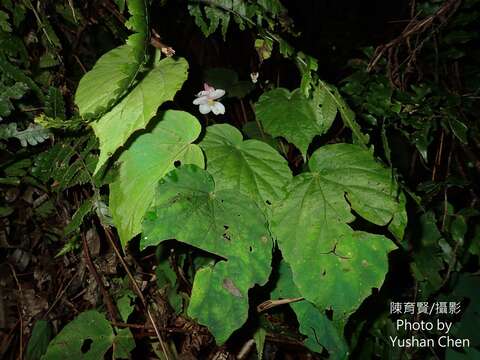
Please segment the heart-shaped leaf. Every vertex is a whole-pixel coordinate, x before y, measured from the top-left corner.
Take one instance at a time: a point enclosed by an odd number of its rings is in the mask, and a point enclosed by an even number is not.
[[[225,342],[233,331],[237,329],[246,321],[248,314],[248,290],[256,284],[263,284],[267,281],[271,268],[272,241],[270,237],[267,222],[259,207],[249,198],[234,190],[216,190],[213,178],[205,171],[193,165],[184,165],[166,175],[159,183],[152,208],[147,214],[143,223],[143,234],[140,244],[141,249],[151,245],[156,245],[165,240],[175,239],[216,255],[223,259],[212,266],[201,269],[196,274],[188,310],[188,314],[209,328],[219,343]]]
[[[232,126],[227,124],[218,124],[207,128],[205,137],[200,144],[206,155],[207,161],[207,170],[214,177],[217,189],[235,189],[253,198],[262,208],[275,201],[284,197],[284,186],[288,184],[292,177],[287,161],[274,149],[265,143],[257,140],[249,140],[243,141],[242,133]]]
[[[371,292],[371,288],[380,286],[387,271],[387,253],[394,248],[393,244],[383,236],[354,231],[347,224],[355,219],[351,209],[366,219],[378,225],[386,225],[400,208],[396,198],[397,190],[388,170],[375,161],[370,153],[359,146],[347,144],[336,144],[322,147],[313,154],[309,164],[311,172],[298,175],[288,187],[286,198],[274,206],[272,226],[285,259],[291,266],[295,283],[303,296],[321,309],[333,308],[335,320],[344,321]],[[311,285],[322,282],[322,291]]]
[[[117,228],[122,244],[125,245],[130,239],[141,231],[141,222],[146,211],[152,202],[157,182],[167,173],[172,170],[177,161],[184,164],[193,164],[204,167],[204,159],[201,149],[196,145],[192,144],[200,134],[201,126],[195,117],[185,112],[170,110],[159,115],[158,122],[150,132],[141,135],[119,156],[120,167],[118,176],[110,186],[110,206],[114,222]]]
[[[316,135],[320,135],[327,131],[331,124],[332,119],[326,119],[314,101],[307,99],[303,94],[301,89],[296,89],[291,93],[286,89],[280,88],[263,93],[256,105],[256,116],[262,124],[266,132],[276,137],[281,136],[294,145],[299,149],[305,158],[308,147],[312,140]]]

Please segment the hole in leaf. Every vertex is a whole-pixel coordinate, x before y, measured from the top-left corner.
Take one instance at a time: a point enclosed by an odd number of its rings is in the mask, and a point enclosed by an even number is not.
[[[332,320],[333,318],[333,310],[331,309],[326,309],[325,312],[325,314],[329,320]]]
[[[224,229],[227,230],[229,229],[229,226],[228,225],[224,225]]]
[[[249,248],[250,253],[251,252],[253,251],[253,250],[251,246]]]
[[[322,273],[322,276],[325,276],[326,275],[326,271],[325,269]]]
[[[268,200],[266,200],[266,204],[269,205],[271,205],[271,202]]]
[[[81,352],[85,354],[86,353],[89,351],[93,342],[93,340],[89,339],[85,339],[81,347]]]
[[[179,168],[177,167],[181,166],[181,161],[180,160],[176,160],[175,162],[174,160],[174,164],[175,168]]]

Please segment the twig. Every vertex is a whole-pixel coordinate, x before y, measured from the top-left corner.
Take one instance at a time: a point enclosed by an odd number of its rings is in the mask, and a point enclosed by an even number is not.
[[[249,339],[242,347],[238,354],[236,358],[240,360],[245,358],[250,352],[255,343],[254,339]]]
[[[432,175],[432,181],[435,181],[436,175],[436,170],[438,165],[439,167],[441,160],[443,151],[444,135],[445,133],[442,129],[440,141],[439,148],[438,152],[437,152],[434,164]]]
[[[301,301],[305,300],[302,296],[297,298],[282,299],[276,300],[268,300],[262,303],[257,306],[257,312],[262,312],[271,308],[282,305]]]
[[[166,360],[169,360],[170,358],[167,352],[163,339],[152,315],[148,306],[148,304],[143,294],[128,267],[114,240],[109,228],[103,227],[106,236],[116,255],[120,261],[123,267],[126,272],[133,287],[135,292],[141,301],[144,308],[145,308],[148,317],[153,327],[162,349],[164,355]]]
[[[81,68],[84,74],[88,72],[87,71],[83,64],[80,60],[77,55],[74,54],[73,56],[74,58],[77,62]]]
[[[17,302],[17,310],[19,314],[20,330],[20,345],[19,358],[23,360],[23,319],[22,315],[23,309],[23,292],[15,270],[12,264],[8,263],[9,266],[17,286],[20,294],[20,298],[19,305]]]
[[[60,299],[61,299],[72,282],[75,278],[73,275],[67,284],[60,292],[56,297],[56,298],[45,314],[43,315],[44,319],[51,311],[56,305]]]
[[[88,244],[85,236],[82,236],[83,244],[83,249],[87,267],[89,268],[89,270],[94,277],[99,287],[101,292],[111,321],[116,321],[116,311],[111,298],[104,286],[103,282],[98,273],[95,266],[92,261],[89,248],[88,249]]]
[[[150,41],[151,45],[160,50],[165,56],[170,57],[174,55],[175,55],[175,50],[171,47],[163,43],[160,36],[156,31],[152,29],[152,35],[154,36],[151,36]]]
[[[436,13],[422,20],[418,19],[419,14],[413,17],[415,2],[412,2],[412,19],[406,26],[400,35],[386,44],[377,47],[374,56],[366,69],[369,73],[376,65],[381,58],[386,54],[389,66],[388,71],[391,83],[398,85],[398,74],[400,66],[405,63],[410,67],[416,61],[416,56],[423,47],[424,44],[434,35],[436,31],[447,23],[450,18],[457,10],[461,4],[461,0],[446,0]],[[421,38],[412,50],[410,44],[411,38],[415,35],[419,36],[428,30],[431,30],[422,40]],[[398,57],[399,55],[399,50],[402,46],[406,46],[408,51],[407,58],[400,65]],[[439,24],[436,25],[438,19]]]

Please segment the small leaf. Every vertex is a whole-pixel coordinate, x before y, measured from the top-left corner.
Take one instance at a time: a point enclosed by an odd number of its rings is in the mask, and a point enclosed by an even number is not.
[[[52,337],[52,328],[49,322],[44,320],[38,320],[33,327],[32,333],[29,340],[26,353],[26,360],[39,360],[46,351],[49,343]]]
[[[130,316],[134,309],[134,301],[136,296],[135,295],[131,290],[127,290],[124,295],[118,299],[116,304],[120,314],[123,321],[127,323],[128,321],[129,316]]]
[[[263,359],[263,355],[265,342],[267,332],[264,328],[260,327],[261,328],[258,328],[253,337],[254,339],[258,355],[258,359],[261,360]]]
[[[351,129],[355,143],[356,143],[365,148],[369,141],[368,135],[363,134],[359,125],[355,119],[355,114],[350,108],[340,94],[337,88],[324,82],[319,79],[318,87],[324,91],[326,97],[330,97],[333,102],[335,103],[338,110],[345,125],[346,126]]]
[[[275,137],[281,136],[294,145],[299,149],[305,158],[308,147],[311,142],[316,135],[320,135],[327,131],[331,123],[326,123],[325,119],[315,103],[307,99],[303,94],[299,88],[290,93],[287,89],[278,88],[267,92],[262,95],[256,105],[256,115],[258,119],[262,124],[266,132]]]
[[[30,124],[27,129],[21,131],[17,131],[14,136],[18,139],[23,147],[26,147],[28,144],[33,146],[43,142],[50,137],[50,133],[48,130],[37,124]]]
[[[7,32],[11,32],[12,30],[11,26],[8,21],[9,17],[9,15],[5,12],[0,10],[0,30]]]
[[[7,77],[19,83],[23,83],[27,85],[29,89],[31,89],[42,102],[44,98],[43,92],[37,84],[20,69],[16,66],[7,61],[4,56],[0,56],[0,73],[4,74]]]
[[[124,328],[117,331],[117,335],[113,338],[113,357],[116,359],[130,359],[131,357],[130,352],[135,348],[136,344],[130,329],[128,328]]]
[[[5,117],[9,116],[14,109],[12,101],[13,99],[17,100],[22,98],[28,90],[28,86],[24,83],[20,82],[16,82],[16,83],[10,86],[5,85],[2,83],[0,83],[0,122],[4,116]]]
[[[87,200],[82,203],[82,204],[76,211],[72,217],[72,218],[68,224],[64,229],[64,236],[67,236],[73,232],[79,229],[83,222],[85,217],[86,216],[91,212],[93,208],[93,204],[91,200]]]
[[[55,87],[50,87],[48,93],[45,98],[45,115],[52,118],[57,118],[63,120],[66,118],[65,113],[65,105],[64,101],[63,96],[59,89]]]
[[[406,199],[405,195],[402,191],[399,196],[398,203],[398,208],[393,217],[392,221],[388,224],[388,229],[399,241],[403,240],[405,229],[407,225],[408,219],[406,208]]]
[[[468,129],[466,125],[462,122],[456,119],[451,118],[448,122],[453,133],[463,144],[467,144],[468,142]]]
[[[95,310],[91,310],[82,313],[64,327],[60,332],[50,343],[43,360],[52,360],[77,359],[94,360],[103,359],[104,355],[111,346],[113,339],[113,331],[109,323],[104,316]]]

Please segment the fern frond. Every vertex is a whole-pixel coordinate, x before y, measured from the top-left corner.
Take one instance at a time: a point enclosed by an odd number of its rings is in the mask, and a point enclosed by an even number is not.
[[[91,136],[85,136],[79,139],[73,138],[68,138],[57,144],[47,151],[38,155],[36,159],[31,173],[40,180],[46,183],[52,180],[52,187],[58,191],[62,191],[71,187],[88,183],[92,180],[91,176],[98,160],[98,156],[93,153],[97,146],[96,140]]]

